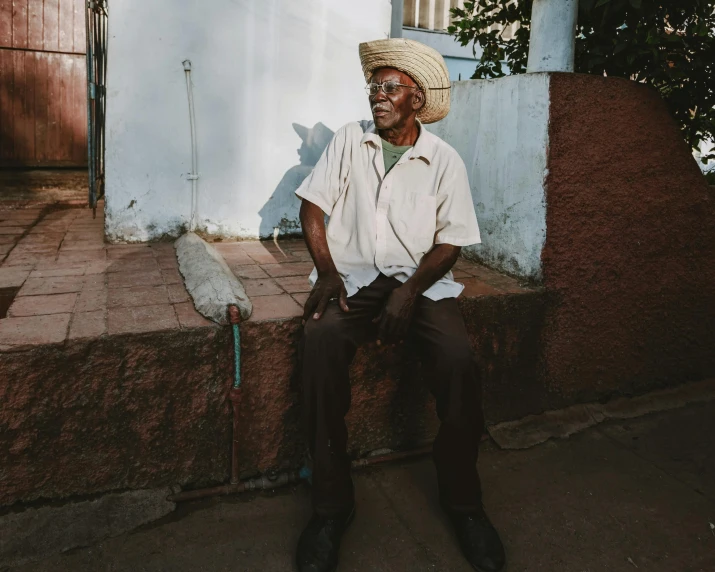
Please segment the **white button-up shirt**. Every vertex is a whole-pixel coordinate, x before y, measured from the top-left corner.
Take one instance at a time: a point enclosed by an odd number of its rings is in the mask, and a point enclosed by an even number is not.
[[[480,243],[480,235],[464,162],[452,147],[420,126],[420,134],[414,146],[406,152],[386,176],[381,141],[373,122],[352,122],[341,128],[335,135],[311,173],[296,191],[298,196],[319,206],[328,216],[327,241],[334,263],[344,282],[349,297],[372,282],[382,273],[404,282],[414,274],[423,256],[436,244],[463,246]],[[459,296],[464,285],[455,283],[450,271],[423,294],[433,300]],[[318,279],[315,268],[310,277],[311,285]]]

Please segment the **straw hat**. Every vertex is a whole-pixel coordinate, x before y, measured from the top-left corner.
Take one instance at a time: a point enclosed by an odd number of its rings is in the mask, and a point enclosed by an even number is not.
[[[450,107],[450,82],[448,70],[441,54],[432,48],[414,40],[399,38],[393,38],[368,42],[359,44],[359,53],[366,82],[369,82],[375,70],[384,67],[394,68],[410,76],[425,94],[425,105],[419,110],[417,117],[423,124],[432,123],[440,120],[448,114]]]

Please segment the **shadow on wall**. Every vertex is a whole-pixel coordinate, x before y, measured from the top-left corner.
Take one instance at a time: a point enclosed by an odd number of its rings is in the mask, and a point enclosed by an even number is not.
[[[294,193],[310,173],[334,135],[333,131],[319,121],[311,129],[293,122],[293,128],[302,140],[302,146],[297,150],[300,164],[291,167],[284,175],[269,199],[260,210],[261,222],[259,228],[260,238],[268,238],[273,236],[277,227],[281,237],[301,234],[299,216],[300,200]]]

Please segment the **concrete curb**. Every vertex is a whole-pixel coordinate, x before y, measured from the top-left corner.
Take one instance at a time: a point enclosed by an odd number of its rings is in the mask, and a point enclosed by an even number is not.
[[[48,506],[37,508],[28,508],[21,512],[0,515],[0,566],[14,566],[39,560],[77,547],[88,546],[107,538],[117,536],[165,516],[174,510],[175,505],[165,500],[172,490],[166,488],[107,494],[95,500],[71,502],[57,506]]]
[[[518,420],[495,424],[487,428],[489,434],[501,449],[524,449],[532,447],[553,438],[564,438],[610,419],[626,419],[638,417],[651,413],[679,408],[690,404],[715,400],[715,379],[709,379],[653,392],[633,398],[616,398],[604,404],[596,403],[575,405],[560,410],[548,411],[538,415],[531,415]]]
[[[227,307],[235,304],[239,309],[242,320],[247,320],[252,312],[252,305],[241,282],[232,272],[219,252],[194,233],[189,232],[178,239],[174,244],[176,251],[180,272],[184,278],[186,288],[193,300],[196,310],[207,318],[221,325],[228,325]]]

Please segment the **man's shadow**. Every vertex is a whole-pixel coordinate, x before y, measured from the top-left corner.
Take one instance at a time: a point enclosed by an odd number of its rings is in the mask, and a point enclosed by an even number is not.
[[[301,235],[301,231],[299,218],[300,200],[294,193],[310,173],[334,135],[333,131],[320,122],[309,128],[295,123],[291,124],[302,141],[301,147],[297,151],[301,163],[290,168],[284,175],[269,199],[260,210],[261,222],[259,228],[260,238],[272,238],[277,227],[281,237]]]

